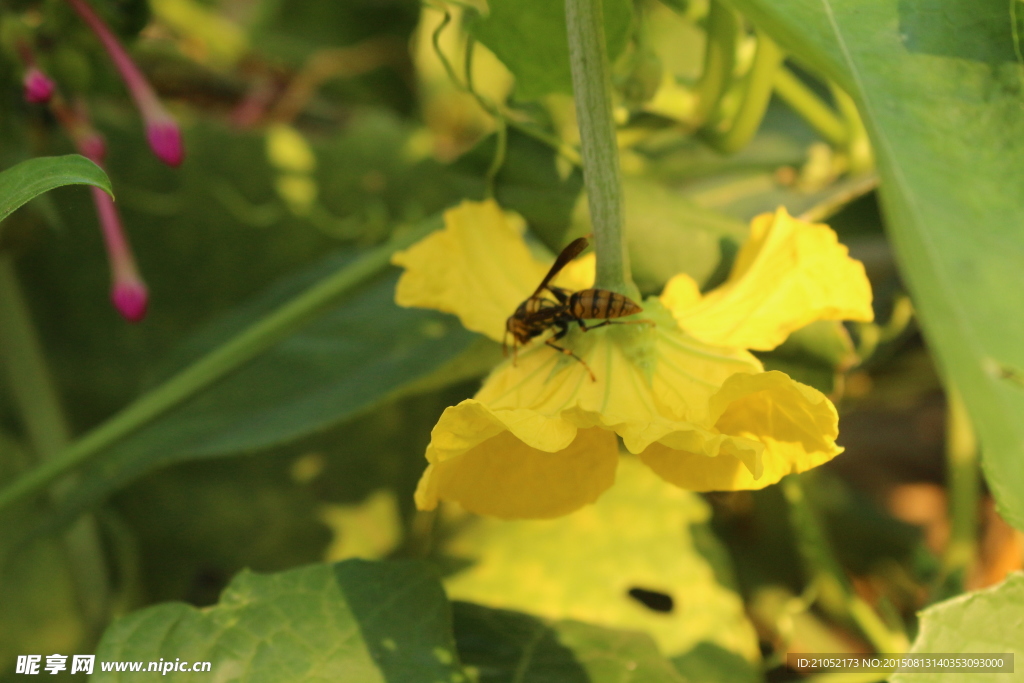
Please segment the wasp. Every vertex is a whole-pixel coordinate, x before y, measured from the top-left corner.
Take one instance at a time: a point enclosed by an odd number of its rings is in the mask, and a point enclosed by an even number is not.
[[[570,350],[555,343],[567,335],[571,322],[576,322],[582,330],[586,331],[611,324],[624,324],[628,322],[611,319],[632,315],[643,310],[640,306],[624,295],[608,290],[594,288],[573,292],[550,284],[556,275],[588,246],[588,239],[580,237],[565,247],[531,296],[522,302],[506,322],[506,335],[503,347],[507,355],[507,339],[510,334],[513,340],[513,359],[519,346],[524,345],[534,338],[553,328],[557,331],[544,343],[564,354],[572,356],[586,368],[592,380],[596,381],[594,374],[585,361]],[[594,325],[586,325],[588,319],[598,319],[604,321]]]

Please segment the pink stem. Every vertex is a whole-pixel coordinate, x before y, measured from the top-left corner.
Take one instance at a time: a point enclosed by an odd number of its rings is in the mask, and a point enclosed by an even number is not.
[[[93,187],[91,191],[106,248],[111,271],[111,299],[116,309],[130,322],[137,322],[145,316],[148,304],[148,291],[140,275],[117,209],[111,197],[100,189]],[[79,102],[77,106],[70,106],[58,93],[50,102],[51,109],[75,144],[79,152],[101,167],[105,151],[105,143],[101,134],[92,126],[83,103]]]
[[[70,106],[60,94],[55,94],[50,103],[51,110],[72,140],[80,153],[102,167],[106,152],[105,141],[101,133],[92,126],[82,103],[75,107]]]
[[[177,166],[183,161],[184,153],[179,129],[174,119],[165,109],[150,84],[111,31],[85,0],[66,0],[100,40],[122,77],[146,124],[148,141],[155,154],[166,163],[172,166]]]
[[[90,188],[92,193],[110,262],[112,279],[111,298],[115,307],[129,322],[137,322],[145,316],[148,302],[148,293],[139,273],[116,208],[110,196],[98,188]]]

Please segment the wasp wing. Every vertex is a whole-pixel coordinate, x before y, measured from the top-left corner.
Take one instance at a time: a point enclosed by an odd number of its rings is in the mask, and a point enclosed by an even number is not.
[[[531,296],[531,298],[538,296],[541,291],[546,288],[552,279],[571,261],[588,246],[588,240],[582,237],[576,239],[564,248],[555,261],[544,278]]]

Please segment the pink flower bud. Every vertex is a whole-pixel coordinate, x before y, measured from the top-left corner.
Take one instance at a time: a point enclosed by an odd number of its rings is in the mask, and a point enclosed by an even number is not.
[[[24,89],[24,97],[27,102],[35,104],[44,104],[48,102],[53,95],[55,88],[54,82],[36,66],[31,66],[26,70],[23,81]]]
[[[174,119],[167,118],[162,120],[151,121],[147,123],[147,137],[150,147],[156,156],[167,165],[174,167],[180,166],[184,158],[184,149],[181,132]]]
[[[141,321],[146,315],[148,303],[148,292],[144,283],[136,279],[130,279],[114,283],[111,292],[111,299],[115,307],[126,320],[133,323]]]

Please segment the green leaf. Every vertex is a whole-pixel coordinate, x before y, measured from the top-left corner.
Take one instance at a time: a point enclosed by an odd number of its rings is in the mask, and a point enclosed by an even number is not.
[[[482,374],[498,358],[497,344],[489,343],[481,348],[474,344],[478,336],[464,329],[455,317],[429,310],[400,308],[392,302],[398,272],[390,272],[236,371],[127,437],[85,470],[75,489],[61,504],[66,513],[89,506],[111,490],[153,468],[175,462],[250,452],[275,446],[350,419],[391,398]],[[224,320],[199,338],[191,354],[210,348],[320,273],[334,270],[351,255],[344,254],[292,278],[266,293],[260,300]]]
[[[837,80],[857,101],[877,153],[883,207],[900,270],[909,287],[926,336],[949,383],[962,393],[981,437],[985,473],[1005,519],[1024,529],[1024,401],[1024,302],[1019,295],[1020,267],[1024,254],[1024,168],[1019,161],[1024,154],[1024,69],[1015,59],[1007,3],[1002,0],[931,0],[915,3],[885,0],[737,0],[736,6],[791,51]]]
[[[497,55],[516,77],[516,96],[525,99],[535,99],[553,92],[572,93],[572,86],[566,30],[564,3],[547,0],[489,0],[489,13],[485,18],[475,14],[468,22],[470,32]],[[603,0],[607,52],[610,61],[614,61],[624,48],[629,36],[632,17],[632,3],[628,0]]]
[[[234,578],[215,607],[200,610],[182,603],[165,603],[116,620],[106,631],[96,651],[96,681],[151,681],[154,673],[100,673],[100,661],[207,661],[213,663],[209,680],[253,681],[290,683],[351,681],[355,683],[381,683],[397,681],[412,683],[458,683],[466,680],[461,672],[452,635],[449,607],[442,588],[427,564],[412,561],[381,563],[352,560],[332,565],[314,565],[277,574],[261,575],[245,571]],[[196,680],[194,672],[169,672],[162,681]]]
[[[83,156],[74,154],[58,157],[43,157],[26,160],[0,173],[0,222],[14,211],[35,197],[48,191],[65,185],[80,184],[91,185],[101,189],[113,196],[109,179],[101,168]]]
[[[463,328],[455,317],[429,310],[402,308],[393,303],[398,273],[395,268],[294,335],[132,438],[132,450],[174,451],[175,460],[216,456],[267,448],[338,423],[398,395],[404,387],[424,378],[454,360],[478,338]],[[192,350],[214,348],[236,330],[256,320],[304,282],[316,282],[316,276],[341,269],[352,256],[346,252],[280,284],[196,338]]]
[[[700,681],[700,683],[765,683],[761,668],[739,654],[713,643],[702,642],[685,654],[673,658],[673,663],[686,681]]]
[[[467,669],[475,668],[481,683],[683,683],[683,679],[660,654],[650,637],[641,633],[613,630],[573,621],[552,621],[513,611],[493,609],[469,603],[455,602],[453,606],[454,629],[460,657]]]
[[[742,599],[727,586],[729,570],[721,565],[722,553],[707,552],[718,561],[710,561],[702,552],[714,539],[700,531],[711,514],[701,497],[665,484],[634,458],[621,458],[615,486],[592,505],[558,520],[510,522],[482,519],[463,526],[444,551],[474,564],[445,579],[450,597],[497,607],[520,610],[552,619],[573,619],[616,629],[640,630],[651,634],[667,655],[683,654],[707,641],[753,662],[758,658],[756,637],[743,612]],[[655,599],[648,604],[641,600],[645,593]],[[705,547],[696,544],[699,535]]]
[[[920,616],[920,630],[909,653],[976,653],[985,655],[999,653],[1013,653],[1019,658],[1024,652],[1024,620],[1020,619],[1024,611],[1024,573],[1016,572],[999,585],[983,590],[971,592],[934,605],[923,611]],[[889,679],[893,683],[938,683],[954,679],[959,683],[1008,683],[1019,680],[1019,673],[896,673]],[[1018,659],[1014,664],[1015,669],[1022,665]]]

